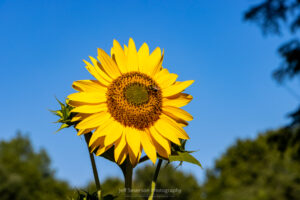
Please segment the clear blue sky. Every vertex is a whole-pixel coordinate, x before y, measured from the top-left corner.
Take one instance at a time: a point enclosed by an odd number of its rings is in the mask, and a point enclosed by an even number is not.
[[[265,38],[254,24],[245,23],[242,19],[243,12],[255,1],[244,0],[224,1],[166,1],[120,1],[70,1],[46,1],[42,0],[30,1],[0,0],[0,87],[1,91],[0,106],[1,113],[0,117],[1,127],[0,139],[8,139],[13,137],[17,130],[28,132],[36,148],[45,147],[52,159],[52,165],[57,171],[57,177],[70,181],[74,186],[82,186],[93,178],[84,139],[77,136],[74,130],[70,129],[54,134],[58,126],[51,123],[57,119],[46,110],[48,109],[58,109],[54,96],[63,99],[74,90],[70,86],[74,80],[93,78],[85,69],[82,59],[87,59],[89,55],[95,56],[99,47],[109,52],[113,39],[126,44],[130,36],[136,41],[137,47],[146,41],[152,50],[157,46],[165,49],[164,65],[172,72],[179,74],[179,80],[195,79],[195,83],[188,90],[195,98],[186,108],[195,118],[187,129],[191,139],[188,143],[188,149],[199,150],[195,155],[201,162],[205,168],[213,166],[214,159],[218,158],[237,138],[253,138],[261,131],[279,127],[287,123],[286,113],[296,107],[297,102],[283,87],[279,87],[271,78],[271,72],[281,62],[275,51],[285,38],[270,37]],[[102,181],[106,176],[121,176],[120,170],[114,165],[102,159],[96,159]],[[195,174],[199,181],[203,180],[204,171],[195,166],[184,164],[181,169]]]

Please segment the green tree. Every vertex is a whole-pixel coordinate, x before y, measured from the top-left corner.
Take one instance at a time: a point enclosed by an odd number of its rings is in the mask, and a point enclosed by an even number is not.
[[[255,139],[238,140],[235,145],[229,148],[223,156],[216,161],[214,168],[207,171],[206,181],[203,187],[203,198],[209,200],[272,200],[293,200],[300,199],[300,129],[295,129],[284,128],[274,131],[269,131],[260,135]]]
[[[170,164],[162,167],[159,173],[156,188],[156,192],[153,199],[163,199],[192,200],[199,200],[201,192],[200,186],[197,182],[196,178],[191,174],[185,173],[177,169]],[[151,166],[145,166],[145,167],[137,170],[134,185],[136,188],[145,189],[150,189],[151,183],[152,178],[154,173],[155,167]],[[146,200],[149,194],[148,192],[141,192],[142,196],[147,196],[143,198]]]
[[[175,168],[171,164],[166,166],[162,166],[162,167],[159,173],[156,190],[159,191],[155,193],[154,199],[158,199],[195,200],[199,200],[201,193],[200,186],[193,175],[185,173]],[[155,169],[154,166],[147,165],[143,167],[136,170],[135,177],[133,185],[133,199],[139,200],[148,199],[150,191],[151,183]],[[119,197],[115,199],[124,199],[124,185],[123,181],[118,178],[107,178],[101,185],[104,195],[111,194]],[[86,189],[90,193],[96,191],[95,183],[91,182]]]
[[[66,199],[72,195],[69,185],[66,182],[55,179],[54,172],[50,167],[50,159],[45,150],[41,149],[39,152],[35,152],[28,137],[18,133],[15,138],[14,138],[9,141],[0,141],[0,200],[53,200]]]

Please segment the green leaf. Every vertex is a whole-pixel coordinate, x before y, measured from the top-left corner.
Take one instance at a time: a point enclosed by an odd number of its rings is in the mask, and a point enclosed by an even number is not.
[[[169,161],[172,162],[174,161],[187,162],[200,166],[202,169],[202,166],[200,162],[193,156],[190,153],[186,152],[176,152],[176,154],[174,155],[170,155],[169,157]]]

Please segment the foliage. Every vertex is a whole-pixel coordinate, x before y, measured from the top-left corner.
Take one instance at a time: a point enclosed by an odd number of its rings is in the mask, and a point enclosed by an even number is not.
[[[124,194],[120,191],[124,188],[124,182],[118,178],[117,178],[109,177],[111,178],[107,178],[101,185],[102,191],[103,191],[103,195],[108,197],[109,195],[114,194],[111,196],[115,197],[119,197],[115,199],[121,199],[123,198],[122,194]],[[96,191],[96,187],[94,182],[90,182],[92,183],[89,183],[85,190],[91,194],[92,192]]]
[[[263,0],[262,3],[256,5],[250,8],[245,14],[245,20],[250,21],[256,22],[261,28],[265,34],[281,34],[282,27],[288,27],[290,32],[293,36],[300,28],[300,0]],[[278,51],[283,61],[282,62],[278,69],[274,71],[273,75],[276,80],[281,84],[287,79],[292,79],[300,75],[300,43],[299,34],[293,38],[279,47]],[[289,115],[293,119],[292,125],[300,125],[300,107],[298,109]]]
[[[221,158],[217,160],[214,169],[207,170],[206,181],[203,187],[204,192],[202,198],[209,200],[265,200],[300,199],[300,130],[284,128],[276,131],[268,131],[267,133],[259,135],[257,139],[238,140],[235,145],[231,146]]]
[[[54,172],[50,167],[50,159],[45,150],[41,149],[39,152],[35,152],[28,137],[18,133],[16,137],[9,141],[0,141],[0,194],[1,200],[37,200],[35,199],[43,200],[64,199],[72,194],[71,190],[66,182],[55,179]]]
[[[154,199],[162,199],[193,200],[199,200],[201,192],[200,187],[195,178],[192,174],[188,174],[181,171],[173,167],[172,165],[168,164],[161,168],[158,177]],[[149,189],[150,187],[152,178],[155,170],[153,166],[148,165],[143,168],[137,169],[136,173],[134,185],[136,188],[145,189]],[[145,197],[143,198],[146,199],[150,193],[144,192],[140,195]]]

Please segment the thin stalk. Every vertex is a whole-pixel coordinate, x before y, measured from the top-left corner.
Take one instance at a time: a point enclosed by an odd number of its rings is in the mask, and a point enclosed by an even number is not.
[[[132,180],[133,168],[130,162],[129,158],[127,158],[125,162],[126,162],[126,166],[124,171],[125,173],[124,172],[125,184],[125,190],[126,188],[125,199],[127,200],[131,200],[131,194],[132,184]]]
[[[156,184],[159,172],[161,167],[162,161],[162,159],[159,159],[155,172],[153,178],[151,185],[151,190],[150,195],[148,199],[149,200],[153,200],[154,195],[156,187]]]
[[[85,140],[87,144],[89,155],[92,167],[94,178],[96,186],[98,198],[100,200],[101,198],[101,187],[99,178],[96,165],[93,153],[90,152],[89,146],[89,142],[91,135],[91,133],[88,133],[83,136],[85,136]]]

